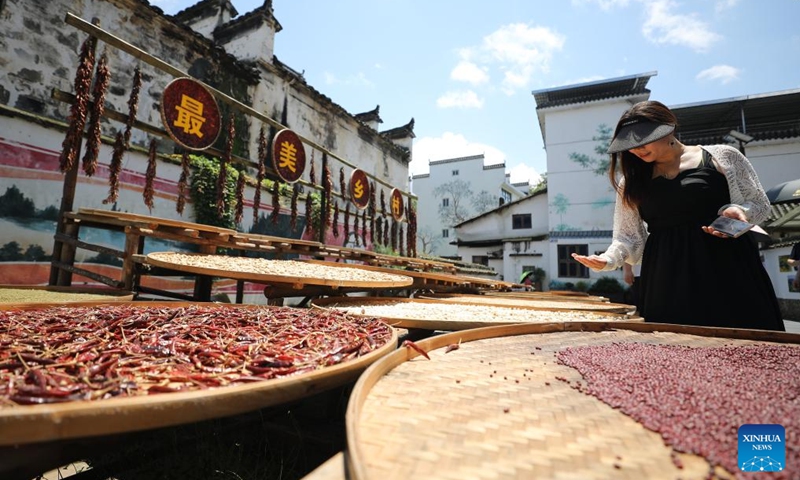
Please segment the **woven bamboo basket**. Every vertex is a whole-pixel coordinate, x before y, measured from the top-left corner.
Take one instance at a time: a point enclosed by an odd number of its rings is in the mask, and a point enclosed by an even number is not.
[[[570,309],[548,309],[520,306],[473,305],[459,304],[432,299],[412,299],[389,297],[328,297],[313,300],[311,304],[313,308],[345,310],[354,315],[371,316],[380,317],[395,327],[451,331],[523,323],[553,323],[568,321],[594,321],[607,322],[620,321],[627,322],[644,321],[641,317],[628,314],[609,312],[581,311]],[[382,311],[370,311],[370,307],[379,307]],[[398,306],[397,313],[392,312],[394,306]]]
[[[242,384],[192,391],[61,403],[0,407],[0,446],[33,444],[41,442],[116,434],[184,424],[243,413],[300,399],[354,381],[371,363],[397,348],[397,331],[391,328],[392,336],[384,345],[365,355],[346,362],[295,375],[246,384]],[[178,307],[194,305],[228,309],[263,309],[276,308],[263,306],[174,302],[132,302],[145,308]],[[29,304],[22,306],[0,306],[0,310],[26,310],[62,306],[56,305]],[[99,307],[113,305],[105,302],[86,302],[75,306],[90,306]]]
[[[555,361],[554,354],[566,346],[597,345],[619,342],[642,342],[667,345],[714,346],[776,342],[793,344],[800,348],[800,335],[774,332],[638,323],[565,323],[541,325],[519,325],[468,330],[436,336],[416,343],[431,356],[428,361],[411,348],[402,348],[377,361],[360,377],[352,393],[346,416],[347,442],[346,466],[350,479],[500,479],[509,478],[586,479],[706,479],[712,468],[704,458],[673,452],[657,434],[595,398],[577,391],[555,377],[580,380],[580,373]],[[719,467],[712,471],[720,478],[734,478]],[[679,470],[671,456],[678,455],[684,466]],[[459,348],[446,353],[447,345],[459,344]]]
[[[590,301],[580,301],[580,297],[576,297],[572,300],[540,298],[508,297],[485,295],[451,294],[426,294],[419,297],[420,298],[437,300],[441,302],[486,305],[508,307],[527,307],[536,309],[557,310],[569,310],[592,311],[608,313],[634,313],[636,306],[617,303]]]

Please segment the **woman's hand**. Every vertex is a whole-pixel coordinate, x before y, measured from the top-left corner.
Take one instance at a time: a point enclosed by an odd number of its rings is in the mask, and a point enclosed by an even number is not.
[[[597,255],[584,256],[579,254],[573,253],[572,258],[584,265],[596,271],[602,270],[606,265],[607,261],[601,257]]]
[[[744,211],[740,208],[736,206],[731,206],[726,209],[719,215],[739,220],[746,222],[748,221]],[[708,226],[704,226],[700,228],[705,232],[720,238],[730,238],[729,235],[723,233],[718,231],[712,227]]]

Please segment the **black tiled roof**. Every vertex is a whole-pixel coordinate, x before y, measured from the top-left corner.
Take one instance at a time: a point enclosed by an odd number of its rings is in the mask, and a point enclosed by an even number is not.
[[[641,74],[604,80],[540,90],[532,92],[537,106],[537,110],[545,108],[583,103],[611,98],[622,97],[640,94],[647,94],[651,92],[646,87],[649,79],[657,74],[655,71]]]
[[[550,231],[550,238],[610,238],[613,234],[613,230],[593,230],[589,231],[581,230],[572,230],[568,231]]]

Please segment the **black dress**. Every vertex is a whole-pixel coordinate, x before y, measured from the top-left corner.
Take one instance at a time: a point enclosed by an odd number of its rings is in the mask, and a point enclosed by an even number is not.
[[[715,237],[702,231],[701,226],[708,225],[716,218],[718,209],[731,201],[725,176],[716,170],[707,151],[703,150],[703,160],[699,167],[680,172],[674,180],[658,177],[652,180],[646,199],[639,207],[640,216],[647,224],[649,234],[644,251],[641,274],[641,313],[647,322],[655,322],[707,326],[776,330],[783,331],[784,327],[779,307],[771,281],[762,264],[757,244],[751,234],[747,233],[736,239]]]

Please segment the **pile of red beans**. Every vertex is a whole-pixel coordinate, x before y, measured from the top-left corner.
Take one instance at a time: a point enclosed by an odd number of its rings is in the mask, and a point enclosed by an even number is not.
[[[745,478],[737,465],[738,443],[737,429],[744,424],[779,424],[785,427],[786,466],[782,472],[769,474],[771,479],[800,479],[800,347],[766,344],[714,347],[697,347],[635,343],[616,343],[606,345],[569,347],[557,353],[558,362],[579,370],[586,383],[575,387],[633,418],[647,428],[660,434],[666,443],[676,451],[698,455],[736,475]]]

